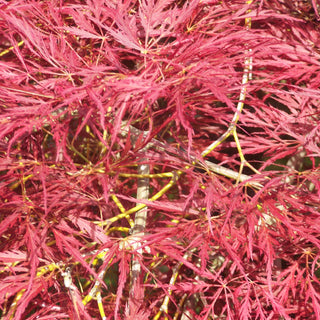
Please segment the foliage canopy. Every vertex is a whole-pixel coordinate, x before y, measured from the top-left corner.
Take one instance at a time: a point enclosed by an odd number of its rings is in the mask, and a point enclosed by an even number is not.
[[[319,6],[315,1],[278,0],[228,1],[202,0],[65,0],[0,1],[0,316],[4,319],[292,319],[320,318],[319,250],[320,246],[319,202],[320,190],[320,65]]]

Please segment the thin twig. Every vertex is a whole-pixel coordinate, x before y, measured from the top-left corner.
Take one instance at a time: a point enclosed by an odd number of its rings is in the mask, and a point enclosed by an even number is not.
[[[221,165],[216,164],[207,160],[198,160],[195,156],[191,155],[188,157],[187,153],[182,149],[171,151],[172,148],[169,145],[159,141],[159,140],[152,138],[141,151],[144,152],[149,149],[153,148],[160,152],[166,153],[172,155],[175,151],[175,155],[179,157],[182,160],[193,165],[204,167],[205,163],[205,168],[215,173],[238,181],[243,182],[247,181],[249,185],[258,189],[263,187],[260,183],[252,181],[247,180],[251,180],[253,176],[246,175],[225,167]],[[147,137],[149,133],[148,131],[143,131],[136,128],[131,125],[128,126],[124,121],[122,128],[121,135],[126,136],[129,131],[132,136],[138,137],[142,135],[143,137]]]
[[[161,306],[158,312],[153,319],[154,320],[158,320],[160,317],[163,312],[166,320],[169,318],[167,318],[168,310],[168,306],[172,292],[173,286],[175,285],[179,272],[179,271],[183,264],[184,263],[180,261],[173,267],[172,271],[172,275],[169,282],[169,286],[168,293],[165,297]],[[186,260],[191,256],[194,251],[196,251],[196,248],[193,248],[189,250],[184,254],[183,259]]]
[[[241,88],[236,110],[230,123],[227,130],[215,141],[208,146],[201,154],[202,157],[204,157],[214,150],[218,146],[223,142],[231,135],[233,135],[237,148],[241,162],[240,168],[238,174],[236,181],[238,183],[241,179],[242,171],[245,164],[256,173],[259,174],[260,172],[253,167],[245,158],[243,154],[242,149],[237,133],[237,124],[244,107],[244,102],[246,98],[248,82],[252,79],[252,50],[250,47],[248,50],[248,44],[245,44],[245,50],[244,67],[241,84]],[[245,19],[245,26],[247,30],[251,29],[251,17]],[[246,2],[249,6],[252,2],[252,0],[247,0]],[[246,12],[249,13],[250,9]]]

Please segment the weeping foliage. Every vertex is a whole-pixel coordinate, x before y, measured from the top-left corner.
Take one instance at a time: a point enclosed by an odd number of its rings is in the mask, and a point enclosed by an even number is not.
[[[319,260],[320,238],[320,111],[320,53],[319,6],[316,1],[274,0],[267,1],[161,0],[83,0],[13,1],[0,1],[0,315],[2,319],[195,319],[320,319],[320,269]]]

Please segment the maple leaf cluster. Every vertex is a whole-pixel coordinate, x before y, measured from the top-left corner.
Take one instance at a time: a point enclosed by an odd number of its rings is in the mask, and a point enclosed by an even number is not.
[[[213,0],[26,0],[1,1],[0,6],[0,319],[242,319],[320,319],[320,53],[319,6],[316,1],[280,0],[217,1]]]

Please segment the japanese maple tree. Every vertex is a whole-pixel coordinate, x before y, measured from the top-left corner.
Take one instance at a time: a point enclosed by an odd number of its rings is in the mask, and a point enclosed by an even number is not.
[[[0,319],[182,319],[320,319],[320,29],[320,5],[317,0],[250,0],[246,1],[188,0],[0,0]]]

